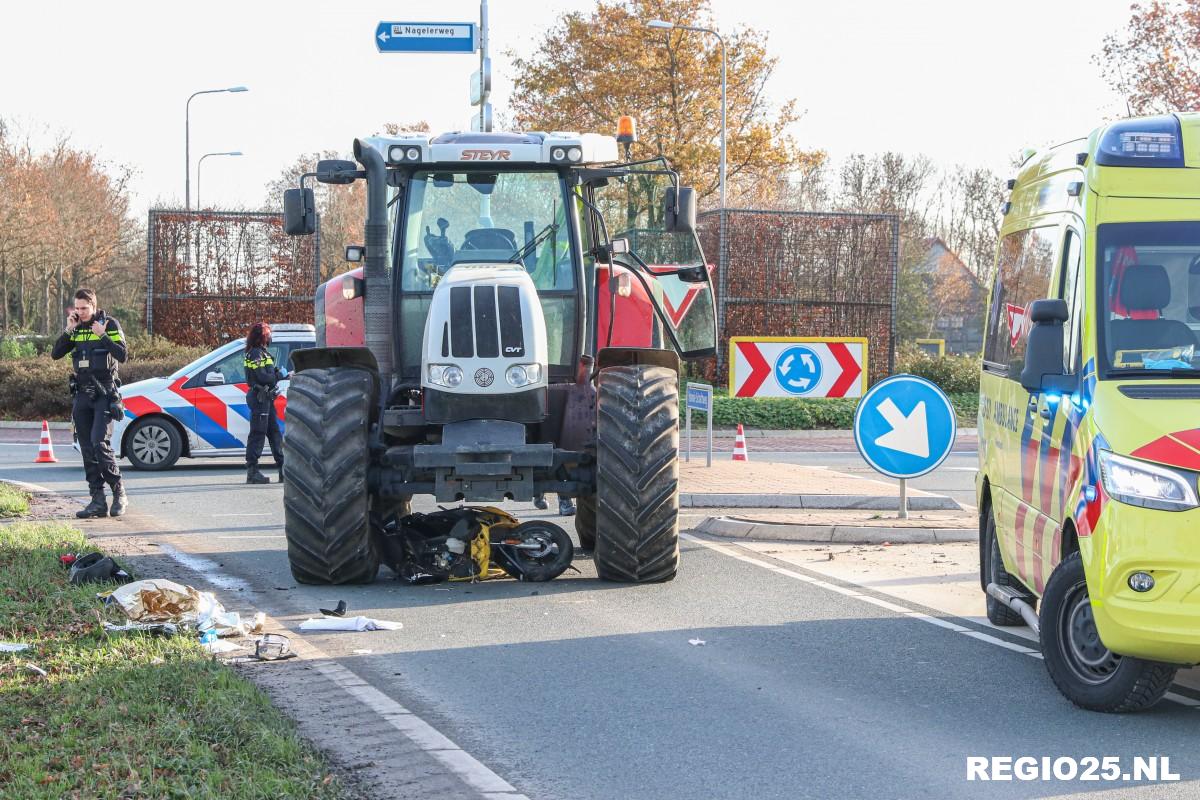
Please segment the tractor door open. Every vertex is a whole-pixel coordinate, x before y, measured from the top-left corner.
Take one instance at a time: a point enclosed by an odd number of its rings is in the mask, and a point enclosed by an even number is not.
[[[679,178],[663,158],[585,174],[584,186],[595,209],[589,214],[592,239],[599,242],[626,240],[629,252],[612,254],[615,276],[611,280],[603,257],[598,264],[597,350],[614,340],[610,327],[617,333],[616,341],[629,341],[629,333],[623,326],[642,325],[647,315],[622,300],[646,296],[652,304],[654,329],[644,345],[676,350],[683,359],[705,358],[716,354],[717,335],[715,306],[710,267],[706,261],[694,229],[685,219],[674,225],[672,199],[679,194]]]

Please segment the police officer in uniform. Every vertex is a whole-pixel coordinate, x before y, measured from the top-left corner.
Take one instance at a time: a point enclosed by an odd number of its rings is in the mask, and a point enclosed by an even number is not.
[[[126,362],[129,353],[119,323],[97,308],[96,292],[82,287],[74,294],[74,307],[69,313],[65,329],[53,346],[51,356],[56,360],[72,354],[71,386],[74,397],[72,414],[92,501],[75,515],[80,518],[120,516],[127,510],[127,497],[111,446],[112,423],[122,415],[119,392],[118,364]],[[107,505],[104,486],[109,485],[113,498],[111,508]]]
[[[287,376],[286,370],[277,366],[268,349],[271,342],[271,329],[264,321],[252,325],[247,334],[244,361],[245,375],[247,386],[247,402],[250,413],[250,433],[247,440],[246,458],[247,468],[247,484],[265,484],[270,482],[269,478],[259,471],[258,466],[265,440],[269,439],[274,460],[282,476],[283,458],[282,438],[275,409],[275,399],[278,394],[278,382]]]

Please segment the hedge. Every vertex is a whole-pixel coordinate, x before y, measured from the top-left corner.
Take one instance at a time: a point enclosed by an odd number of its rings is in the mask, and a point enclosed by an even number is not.
[[[66,420],[70,417],[71,399],[66,386],[71,365],[68,358],[54,362],[47,354],[39,356],[0,360],[0,419],[33,420]],[[166,376],[210,350],[205,347],[180,346],[160,338],[135,337],[130,340],[130,360],[119,368],[122,382],[126,384],[149,378]]]

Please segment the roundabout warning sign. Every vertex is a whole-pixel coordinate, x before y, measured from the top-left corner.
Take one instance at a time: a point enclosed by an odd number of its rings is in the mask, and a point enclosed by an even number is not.
[[[805,397],[816,398],[861,397],[867,388],[867,340],[862,338],[774,337],[735,337],[730,339],[731,395],[737,397]]]

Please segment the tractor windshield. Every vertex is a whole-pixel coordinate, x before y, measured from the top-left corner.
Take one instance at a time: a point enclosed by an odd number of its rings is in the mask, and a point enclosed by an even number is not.
[[[415,173],[409,183],[402,271],[404,292],[431,291],[438,278],[457,262],[519,262],[525,266],[539,291],[574,291],[575,277],[562,178],[555,172],[453,172],[432,171]]]

